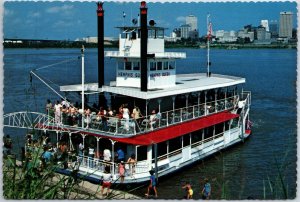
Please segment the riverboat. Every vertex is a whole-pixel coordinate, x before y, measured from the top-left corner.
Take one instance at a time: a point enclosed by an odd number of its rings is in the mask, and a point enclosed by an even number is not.
[[[150,176],[149,171],[154,170],[157,177],[165,176],[230,146],[243,141],[251,134],[249,115],[251,103],[251,92],[243,90],[242,85],[246,82],[245,78],[216,74],[209,71],[205,73],[176,74],[176,60],[186,59],[186,53],[178,52],[165,52],[164,41],[164,28],[156,26],[153,20],[147,23],[147,15],[148,9],[145,1],[140,4],[140,19],[132,21],[133,26],[116,27],[120,30],[118,51],[104,51],[104,22],[104,12],[102,3],[98,3],[97,15],[98,19],[98,83],[84,83],[84,68],[83,74],[82,84],[60,86],[60,92],[82,92],[82,102],[81,118],[76,122],[70,122],[62,115],[63,121],[49,115],[36,112],[18,112],[4,115],[4,126],[9,127],[27,128],[32,127],[46,132],[53,131],[57,134],[57,140],[67,137],[67,146],[70,152],[74,151],[73,158],[69,158],[69,166],[64,168],[65,171],[70,171],[76,167],[78,173],[96,181],[100,179],[108,166],[115,183],[138,183],[148,181]],[[105,106],[104,98],[109,96],[111,109],[118,109],[121,104],[129,104],[121,109],[118,117],[92,112],[84,115],[84,96],[92,93],[99,93],[99,106]],[[104,83],[104,64],[104,57],[116,59],[116,78],[108,84]],[[124,152],[125,176],[123,181],[121,181],[119,170],[120,163],[116,155],[120,149]],[[90,154],[80,152],[79,143],[84,148],[88,148],[95,153]],[[105,149],[110,151],[109,159],[103,158]],[[81,60],[84,67],[84,49],[82,49]],[[128,109],[135,109],[132,116]],[[129,157],[133,157],[130,162],[126,163]],[[29,115],[36,118],[31,121]],[[30,72],[36,76],[34,72]]]

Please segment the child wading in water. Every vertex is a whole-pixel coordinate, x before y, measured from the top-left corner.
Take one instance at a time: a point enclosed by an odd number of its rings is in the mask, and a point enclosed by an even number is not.
[[[192,199],[193,195],[193,191],[191,186],[187,181],[184,186],[181,187],[184,189],[186,189],[186,196],[183,197],[186,199]]]
[[[147,194],[146,192],[145,196],[148,197],[151,189],[154,191],[156,199],[157,197],[157,193],[156,184],[156,180],[154,175],[154,171],[150,170],[149,172],[151,176],[150,177],[150,183],[148,187]]]
[[[209,199],[211,195],[211,187],[210,183],[209,183],[207,178],[204,179],[205,183],[202,190],[202,199]]]

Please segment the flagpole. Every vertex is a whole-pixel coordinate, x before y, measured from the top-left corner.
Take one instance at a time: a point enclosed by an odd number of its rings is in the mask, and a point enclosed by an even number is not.
[[[210,49],[210,37],[209,18],[210,14],[208,14],[207,17],[207,32],[208,30],[207,37],[207,77],[210,77],[209,73],[210,59],[209,55],[210,51],[209,53]]]

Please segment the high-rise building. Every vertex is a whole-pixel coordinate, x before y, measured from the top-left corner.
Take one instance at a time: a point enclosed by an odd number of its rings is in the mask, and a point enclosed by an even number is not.
[[[278,37],[278,24],[277,20],[271,20],[269,24],[270,34],[271,32],[271,37],[274,38]]]
[[[269,32],[269,25],[268,20],[261,20],[261,27],[262,25],[265,29],[265,31]]]
[[[180,26],[181,38],[185,38],[185,39],[189,38],[189,33],[191,30],[191,26],[187,24],[183,25]]]
[[[260,41],[264,41],[266,38],[266,28],[265,27],[261,25],[261,27],[260,25],[257,29],[257,40]]]
[[[197,21],[197,17],[193,15],[190,15],[186,17],[186,24],[190,26],[191,27],[191,31],[193,31],[198,30]]]
[[[293,13],[291,12],[280,12],[280,16],[279,33],[279,37],[293,38],[292,37],[293,23],[292,19]]]

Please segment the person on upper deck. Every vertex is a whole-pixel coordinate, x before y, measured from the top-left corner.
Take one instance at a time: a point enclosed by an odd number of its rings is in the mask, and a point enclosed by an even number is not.
[[[142,117],[141,112],[139,108],[140,107],[135,106],[132,113],[132,118],[134,118],[139,124],[141,121],[140,117],[141,118]]]
[[[123,111],[123,118],[128,120],[129,118],[130,110],[129,112],[128,105],[126,104],[124,104]]]
[[[149,123],[151,131],[152,130],[154,129],[157,119],[156,113],[155,110],[152,110],[152,112],[149,118]]]
[[[61,110],[62,106],[59,102],[58,99],[55,105],[54,104],[55,116],[55,122],[57,123],[61,123]]]
[[[122,119],[123,117],[123,110],[124,104],[123,104],[119,107],[119,111],[118,115],[119,119]]]
[[[51,116],[50,111],[51,111],[53,107],[51,102],[50,99],[47,99],[46,109],[46,113]]]

